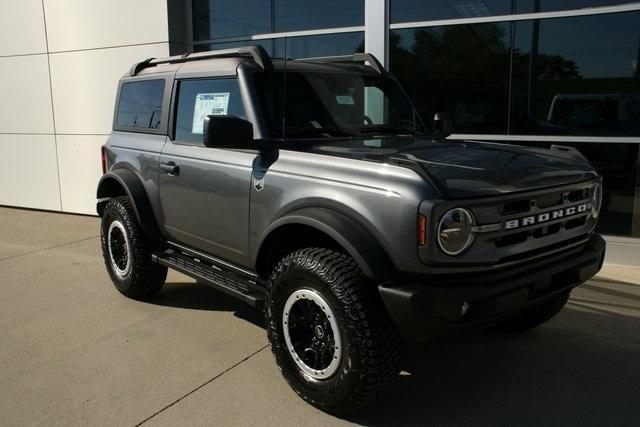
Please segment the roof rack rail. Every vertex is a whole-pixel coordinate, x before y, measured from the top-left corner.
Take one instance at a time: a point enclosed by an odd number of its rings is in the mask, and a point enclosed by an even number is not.
[[[269,71],[273,68],[271,60],[265,49],[262,46],[257,45],[253,46],[249,46],[196,53],[186,53],[182,55],[173,56],[165,58],[149,58],[135,64],[131,67],[129,75],[134,76],[145,68],[153,67],[160,64],[167,64],[178,63],[215,58],[227,58],[249,56],[264,70]]]
[[[307,58],[301,58],[296,60],[300,61],[304,61],[324,63],[334,63],[363,62],[368,62],[370,66],[374,69],[380,74],[384,74],[387,72],[382,65],[373,54],[367,53],[357,53],[352,55],[330,56],[323,57]]]

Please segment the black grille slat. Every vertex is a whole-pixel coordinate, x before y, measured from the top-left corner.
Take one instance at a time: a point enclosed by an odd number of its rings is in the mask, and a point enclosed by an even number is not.
[[[536,198],[536,202],[538,208],[543,209],[554,207],[562,204],[563,197],[562,193],[558,192],[553,192],[555,193],[545,194],[541,195]]]
[[[507,215],[511,215],[528,213],[531,208],[531,199],[524,199],[522,200],[511,201],[504,204],[502,210],[502,214],[506,216]]]
[[[584,217],[574,218],[569,220],[564,224],[564,228],[568,230],[574,229],[584,225],[586,221],[586,216],[582,216]]]
[[[575,190],[570,192],[567,196],[567,200],[570,202],[579,202],[577,201],[588,199],[589,195],[589,191],[585,188],[586,189]]]
[[[510,234],[499,239],[495,241],[495,246],[499,248],[513,245],[524,242],[528,239],[529,232],[527,231],[522,232]]]
[[[498,212],[502,214],[500,218],[501,224],[506,221],[525,217],[529,214],[533,216],[546,213],[555,209],[563,209],[580,203],[589,201],[590,193],[590,187],[560,191],[556,190],[545,193],[538,194],[534,196],[505,202],[498,207]],[[511,231],[507,230],[502,231],[503,235],[493,240],[496,248],[502,248],[520,244],[530,239],[540,239],[560,233],[564,230],[570,230],[583,226],[586,222],[588,211],[577,216],[573,215],[540,223],[536,226],[528,226],[526,231],[521,230],[522,226]]]

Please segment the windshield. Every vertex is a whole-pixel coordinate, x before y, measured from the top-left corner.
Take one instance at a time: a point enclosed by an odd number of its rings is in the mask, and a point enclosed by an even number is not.
[[[297,72],[290,71],[285,74],[281,72],[255,74],[256,91],[259,95],[270,137],[276,139],[322,138],[382,135],[388,134],[401,135],[424,134],[425,129],[417,113],[397,82],[393,79],[376,75],[366,75],[348,72]]]

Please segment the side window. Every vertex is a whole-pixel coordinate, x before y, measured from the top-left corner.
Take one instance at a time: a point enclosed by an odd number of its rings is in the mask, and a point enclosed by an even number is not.
[[[148,80],[123,83],[120,93],[118,104],[116,120],[116,126],[124,128],[141,129],[157,129],[160,127],[162,112],[162,104],[165,82],[164,78],[157,80]]]
[[[184,80],[179,82],[178,93],[178,100],[176,112],[176,140],[199,145],[203,145],[203,124],[205,115],[230,115],[245,118],[245,113],[240,94],[237,79],[233,78],[217,79]]]

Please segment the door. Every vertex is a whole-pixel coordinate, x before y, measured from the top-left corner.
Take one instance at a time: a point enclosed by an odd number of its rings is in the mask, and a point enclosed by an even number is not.
[[[252,165],[257,153],[244,150],[208,148],[203,145],[203,126],[204,116],[209,114],[245,117],[245,112],[240,95],[237,78],[219,78],[215,79],[194,79],[178,81],[175,115],[175,140],[166,142],[160,160],[159,183],[160,203],[164,218],[165,232],[175,241],[215,256],[239,263],[246,263],[248,259],[248,237],[249,205]]]

